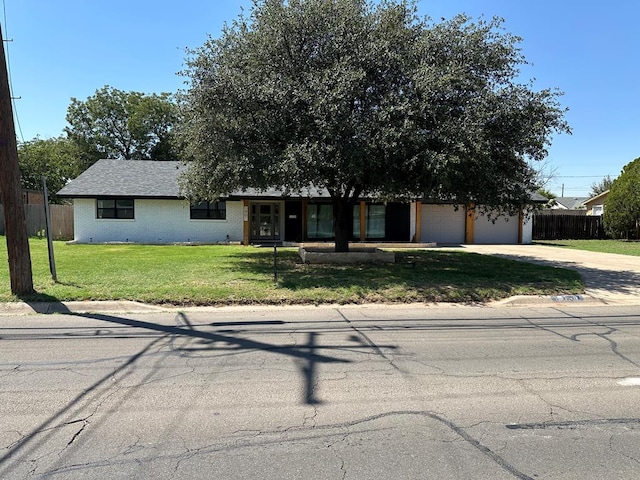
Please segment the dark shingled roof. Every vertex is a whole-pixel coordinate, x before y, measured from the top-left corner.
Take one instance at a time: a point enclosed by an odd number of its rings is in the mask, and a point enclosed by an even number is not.
[[[188,168],[182,162],[170,161],[123,160],[104,159],[98,161],[64,187],[58,193],[58,197],[79,198],[116,197],[149,198],[181,198],[178,179],[180,174]],[[231,193],[228,198],[281,198],[285,196],[283,191],[275,189],[268,189],[264,191],[253,189],[245,190]],[[314,188],[286,196],[309,198],[329,198],[328,191]]]
[[[64,187],[57,193],[58,197],[79,198],[114,197],[145,198],[181,198],[178,180],[181,173],[188,168],[182,162],[172,161],[125,160],[102,159],[98,161]],[[264,191],[253,189],[248,189],[231,193],[227,198],[236,199],[281,198],[285,197],[294,198],[330,198],[326,189],[309,188],[299,192],[292,192],[286,195],[283,191],[275,189],[268,189]],[[532,194],[532,202],[547,202],[546,198],[536,192]]]
[[[584,202],[590,198],[588,197],[556,197],[552,200],[558,204],[570,210],[584,208]]]
[[[58,197],[71,197],[75,198],[90,197],[130,197],[143,198],[147,197],[160,198],[176,198],[180,196],[178,181],[179,174],[184,171],[185,167],[181,162],[171,161],[123,160],[104,159],[95,163],[79,176],[64,187],[58,193]]]
[[[544,196],[537,192],[533,192],[530,194],[530,198],[533,203],[546,203],[548,202],[548,198],[544,197]]]

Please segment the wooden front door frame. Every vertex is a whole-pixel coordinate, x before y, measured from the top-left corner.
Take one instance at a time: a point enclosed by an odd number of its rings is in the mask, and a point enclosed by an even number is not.
[[[283,201],[263,200],[265,201],[247,201],[248,218],[245,224],[245,229],[248,230],[247,234],[248,244],[252,242],[281,242],[284,237],[284,215],[285,205]],[[276,233],[269,235],[253,235],[253,225],[254,221],[260,222],[260,216],[267,215],[259,211],[254,213],[254,209],[266,205],[271,206],[269,214],[272,220],[271,228],[275,228]],[[274,211],[274,207],[277,207],[277,211]],[[254,215],[259,215],[256,219]]]

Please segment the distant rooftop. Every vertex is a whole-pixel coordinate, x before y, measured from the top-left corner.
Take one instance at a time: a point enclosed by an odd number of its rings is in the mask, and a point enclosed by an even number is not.
[[[557,197],[552,200],[552,202],[555,202],[556,206],[555,208],[571,210],[575,210],[579,209],[584,208],[584,203],[589,197]]]

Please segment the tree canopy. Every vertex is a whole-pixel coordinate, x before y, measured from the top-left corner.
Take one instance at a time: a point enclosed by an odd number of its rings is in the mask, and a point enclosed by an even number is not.
[[[537,190],[537,194],[538,193],[549,200],[552,200],[556,198],[558,196],[546,188],[540,188]]]
[[[210,38],[188,58],[185,74],[191,82],[184,98],[183,136],[191,164],[184,187],[187,196],[212,199],[238,189],[274,187],[297,192],[311,186],[327,188],[334,205],[336,250],[347,250],[355,201],[362,195],[384,198],[436,198],[460,203],[475,202],[490,210],[511,212],[525,204],[538,185],[531,161],[545,158],[552,133],[569,131],[556,89],[533,90],[531,83],[518,83],[519,66],[527,63],[518,46],[520,39],[503,31],[501,19],[474,21],[463,15],[438,23],[417,16],[414,1],[368,2],[364,0],[255,0],[249,17],[243,15],[225,28],[219,38]]]
[[[46,176],[48,189],[50,193],[52,201],[56,201],[55,193],[63,187],[70,180],[78,176],[86,167],[82,162],[80,152],[77,146],[66,137],[61,136],[56,138],[42,139],[38,138],[18,144],[18,157],[21,176],[22,189],[42,190],[42,176]]]
[[[591,188],[590,197],[596,196],[610,189],[611,186],[614,180],[608,175],[604,177],[599,182],[595,182],[591,184]]]
[[[68,108],[66,119],[70,126],[65,129],[68,136],[78,147],[87,166],[102,158],[142,159],[159,160],[176,160],[173,139],[173,128],[177,120],[177,107],[170,93],[148,94],[133,91],[125,92],[109,86],[105,86],[83,101],[73,98]]]
[[[628,238],[633,237],[638,238],[640,231],[640,158],[637,158],[624,167],[619,177],[614,180],[610,188],[610,191],[607,197],[603,220],[605,231],[614,238]]]

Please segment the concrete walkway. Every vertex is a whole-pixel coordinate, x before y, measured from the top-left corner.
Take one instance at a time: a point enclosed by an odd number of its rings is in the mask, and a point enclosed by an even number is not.
[[[581,275],[585,283],[587,295],[593,298],[609,304],[640,304],[640,256],[634,256],[594,252],[541,245],[465,245],[460,247],[466,251],[482,254],[489,254],[511,259],[577,270]]]

